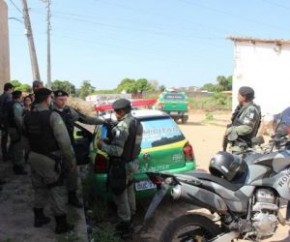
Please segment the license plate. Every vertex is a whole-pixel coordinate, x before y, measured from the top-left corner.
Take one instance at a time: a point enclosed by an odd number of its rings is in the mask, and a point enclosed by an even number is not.
[[[177,112],[170,112],[170,115],[179,115],[179,113]]]
[[[135,187],[136,191],[140,191],[147,190],[151,189],[156,188],[156,185],[154,184],[150,181],[141,181],[137,183],[135,183]]]

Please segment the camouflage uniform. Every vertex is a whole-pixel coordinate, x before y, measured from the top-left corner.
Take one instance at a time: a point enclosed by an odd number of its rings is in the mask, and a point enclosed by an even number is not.
[[[34,208],[43,208],[47,201],[48,196],[49,196],[52,209],[56,217],[65,214],[66,194],[65,188],[60,180],[61,172],[56,166],[56,161],[46,155],[31,151],[29,155],[29,159],[28,161],[31,166],[32,174],[32,179],[33,187],[35,191],[35,197]],[[58,151],[54,151],[52,155],[58,156],[62,156],[64,157],[63,161],[70,161],[73,168],[76,164],[73,151],[68,133],[64,123],[61,117],[56,113],[52,112],[50,116],[49,124],[53,132],[53,135],[58,145],[59,149]],[[48,108],[39,104],[35,104],[33,110],[30,112],[41,112],[49,109]]]
[[[139,162],[137,158],[133,160],[125,163],[126,171],[127,186],[121,195],[117,195],[113,194],[114,200],[118,208],[118,215],[121,220],[127,222],[131,220],[132,215],[134,215],[136,210],[135,194],[133,181],[134,175],[137,171],[139,166]],[[129,125],[133,117],[129,112],[119,122],[113,129],[114,136],[109,145],[104,143],[102,149],[111,157],[120,157],[123,153],[125,148],[125,144],[129,136]],[[136,140],[139,138],[143,137],[137,137]]]
[[[228,129],[227,128],[226,134],[228,138],[230,135],[238,136],[237,137],[234,141],[230,141],[231,145],[231,151],[234,153],[242,151],[245,148],[250,147],[252,146],[251,141],[252,138],[255,137],[259,127],[261,119],[261,114],[260,107],[255,104],[252,102],[250,102],[239,109],[231,125]]]
[[[5,116],[6,110],[6,106],[8,102],[12,101],[12,95],[13,94],[4,92],[0,97],[0,115],[1,133],[1,143],[2,157],[4,161],[9,159],[7,147],[8,143],[8,128],[7,121]]]
[[[87,116],[81,113],[76,111],[76,110],[69,106],[66,106],[62,109],[58,109],[53,103],[52,107],[52,111],[53,110],[60,114],[65,124],[69,134],[71,141],[72,145],[74,145],[74,123],[78,121],[85,124],[96,125],[103,123],[103,121],[96,117],[93,117]],[[67,189],[69,192],[69,203],[71,203],[77,207],[82,207],[81,203],[76,199],[76,194],[75,194],[78,188],[78,180],[77,169],[75,169],[75,170],[69,173],[67,177],[66,186],[67,184]]]
[[[11,141],[9,153],[10,153],[14,167],[14,168],[18,167],[19,168],[24,166],[24,152],[22,136],[23,118],[23,108],[20,102],[15,101],[11,101],[8,105],[8,131],[10,138]]]

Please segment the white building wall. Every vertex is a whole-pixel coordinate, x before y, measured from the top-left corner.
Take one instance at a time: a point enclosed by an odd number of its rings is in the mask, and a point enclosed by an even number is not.
[[[238,89],[242,86],[251,86],[255,91],[256,95],[255,102],[261,106],[263,116],[264,114],[273,114],[281,112],[286,107],[290,106],[290,44],[284,44],[280,46],[273,43],[263,43],[255,42],[257,43],[243,42],[235,42],[235,63],[233,77],[233,110],[237,104],[237,97]]]

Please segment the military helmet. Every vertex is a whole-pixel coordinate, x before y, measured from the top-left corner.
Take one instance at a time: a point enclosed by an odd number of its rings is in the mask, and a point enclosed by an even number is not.
[[[115,110],[119,110],[123,109],[129,111],[131,110],[131,102],[128,100],[124,98],[123,98],[116,100],[112,105],[113,109]]]
[[[231,181],[236,178],[237,178],[245,172],[247,167],[244,160],[240,157],[236,155],[226,152],[221,151],[217,153],[216,153],[210,162],[209,170],[212,175],[223,178],[229,181]]]

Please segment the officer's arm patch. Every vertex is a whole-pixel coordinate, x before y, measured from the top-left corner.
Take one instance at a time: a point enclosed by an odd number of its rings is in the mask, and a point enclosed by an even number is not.
[[[118,137],[116,138],[120,137],[121,131],[118,129],[116,129],[115,137]]]

